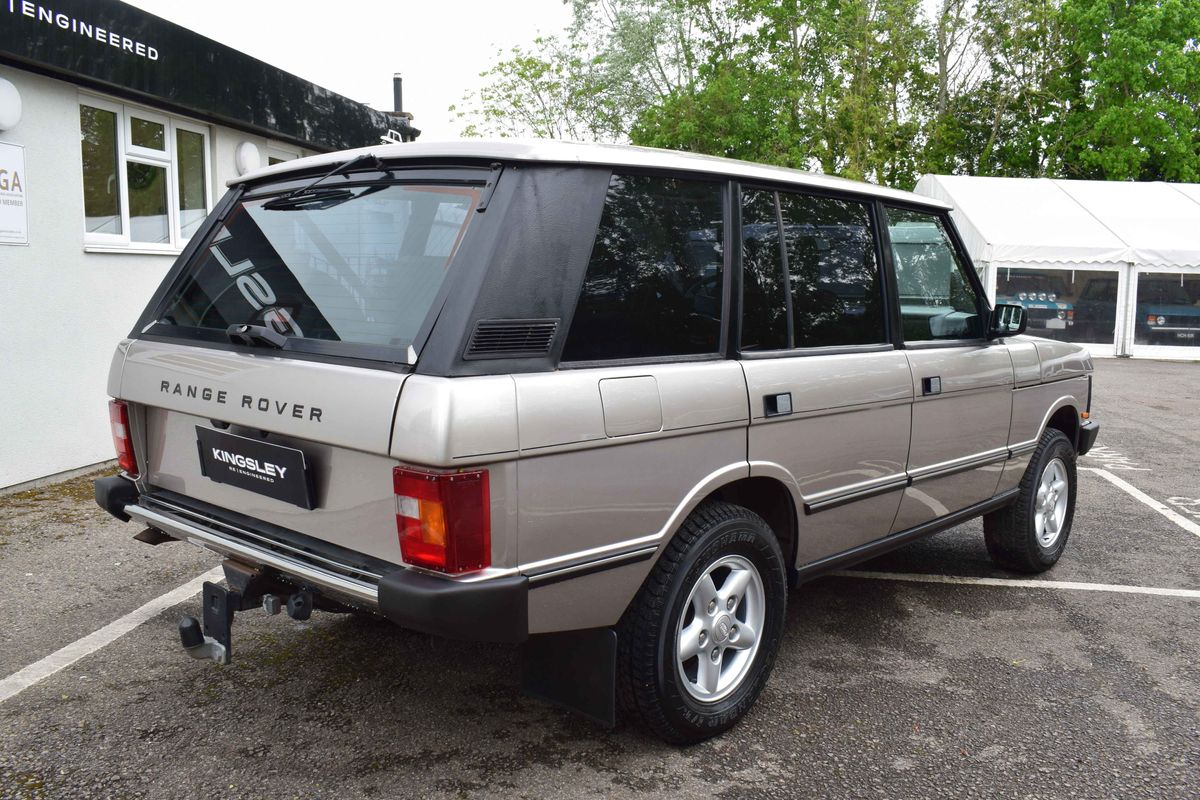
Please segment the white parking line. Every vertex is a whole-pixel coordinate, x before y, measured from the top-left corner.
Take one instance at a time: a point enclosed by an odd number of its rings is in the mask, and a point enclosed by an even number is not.
[[[223,578],[223,570],[217,567],[163,595],[150,601],[115,621],[5,678],[0,681],[0,703],[106,646],[167,609],[180,603],[201,591],[203,583],[207,581],[216,582]]]
[[[1161,502],[1151,497],[1119,477],[1103,469],[1087,467],[1080,467],[1079,469],[1090,471],[1102,477],[1144,504],[1157,511],[1185,530],[1200,537],[1200,524],[1188,519]]]
[[[1193,599],[1200,599],[1200,590],[1151,587],[1029,579],[1002,579],[998,578],[879,572],[846,570],[828,573],[833,576],[906,582],[1000,586],[1010,588],[1028,588],[1104,592],[1152,595]]]

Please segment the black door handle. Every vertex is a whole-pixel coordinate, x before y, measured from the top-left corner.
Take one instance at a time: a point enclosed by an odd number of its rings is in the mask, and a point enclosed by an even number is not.
[[[767,417],[792,414],[792,400],[790,392],[768,395],[764,396],[764,412]]]

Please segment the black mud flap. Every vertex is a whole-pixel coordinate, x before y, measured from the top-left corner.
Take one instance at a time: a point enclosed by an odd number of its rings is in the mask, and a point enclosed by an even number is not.
[[[610,728],[616,725],[616,674],[617,634],[611,627],[532,635],[522,646],[522,691],[531,696],[571,710]]]

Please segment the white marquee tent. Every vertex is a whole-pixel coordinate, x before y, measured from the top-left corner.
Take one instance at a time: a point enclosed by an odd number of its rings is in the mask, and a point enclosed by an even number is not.
[[[1038,295],[1057,296],[1054,303],[1041,302],[1042,311],[1061,311],[1065,327],[1032,332],[1089,343],[1097,354],[1200,357],[1200,184],[1147,183],[926,175],[918,181],[915,192],[953,204],[952,215],[993,299],[1000,297],[1009,303],[1021,292],[1031,299],[1024,303],[1030,313]],[[1116,294],[1105,310],[1095,299],[1115,284]]]

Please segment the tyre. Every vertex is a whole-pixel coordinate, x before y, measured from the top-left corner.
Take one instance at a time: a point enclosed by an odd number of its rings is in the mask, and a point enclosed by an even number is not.
[[[1043,434],[1020,483],[1016,502],[1005,508],[984,516],[984,535],[989,554],[995,564],[1005,569],[1026,573],[1040,573],[1052,567],[1059,559],[1067,543],[1073,519],[1076,495],[1076,454],[1072,443],[1062,432],[1055,429],[1047,429]]]
[[[618,625],[618,697],[623,717],[641,724],[663,739],[676,744],[694,743],[714,736],[732,727],[753,705],[769,677],[779,647],[786,610],[786,568],[777,538],[762,518],[741,506],[711,501],[694,511],[668,546]]]

